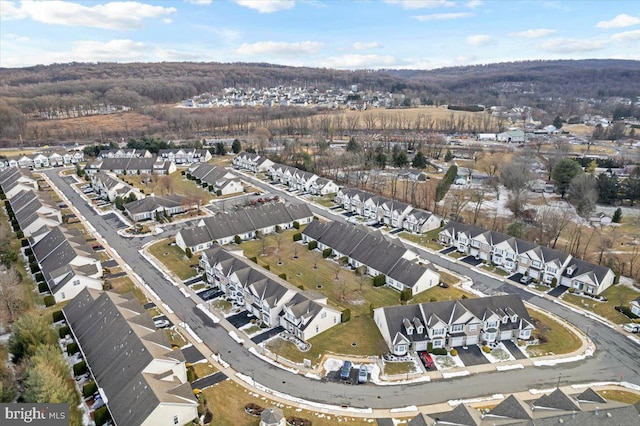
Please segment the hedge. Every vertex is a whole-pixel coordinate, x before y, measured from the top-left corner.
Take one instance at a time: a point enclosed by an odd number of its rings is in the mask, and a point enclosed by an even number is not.
[[[33,252],[31,248],[30,247],[26,247],[24,251],[27,256],[33,255]],[[24,239],[21,242],[24,247],[24,245],[25,240],[28,245],[28,240]]]
[[[432,354],[435,355],[447,355],[448,352],[447,351],[445,348],[433,348],[431,351]]]
[[[376,287],[384,286],[386,283],[386,276],[382,274],[379,274],[373,278],[373,286]]]
[[[47,308],[56,304],[55,299],[56,298],[52,295],[48,295],[44,297],[44,303]]]
[[[73,365],[73,368],[74,376],[78,376],[86,373],[87,371],[87,366],[85,361],[81,361]]]
[[[27,250],[31,250],[28,246],[29,246],[29,242],[26,238],[22,238],[24,239],[21,239],[21,247],[28,247],[25,250],[25,254],[29,255],[29,253],[27,253]],[[30,252],[32,255],[32,251]]]
[[[84,385],[82,390],[83,394],[83,397],[86,398],[92,395],[98,390],[97,385],[96,383],[92,381]]]
[[[44,281],[44,276],[42,272],[37,272],[34,277],[37,283],[38,282],[40,284],[44,284],[44,290],[40,290],[43,291],[47,291],[48,289],[45,282]]]
[[[62,311],[61,310],[57,310],[52,313],[53,323],[58,322],[64,319],[64,316]]]
[[[351,313],[350,309],[346,309],[342,311],[341,316],[341,322],[344,323],[350,320],[351,314]]]
[[[66,335],[70,334],[70,327],[65,325],[59,329],[59,336],[60,338],[64,338]]]
[[[94,421],[96,425],[97,426],[102,426],[106,423],[109,418],[109,414],[106,406],[102,406],[93,412]]]
[[[293,227],[296,229],[299,229],[300,227],[300,225],[298,221],[294,221],[293,223]]]
[[[331,248],[327,248],[323,250],[322,253],[323,258],[327,258],[332,254],[332,250]]]
[[[34,262],[33,263],[29,263],[29,268],[31,272],[35,274],[36,273],[40,271],[40,268],[38,264]]]
[[[293,235],[293,242],[302,240],[302,236],[301,233],[296,233],[294,234]]]
[[[311,250],[312,250],[316,249],[318,245],[317,241],[313,240],[308,242],[308,249]]]
[[[79,350],[78,344],[75,342],[71,342],[67,347],[67,353],[70,355],[72,355],[78,352]]]

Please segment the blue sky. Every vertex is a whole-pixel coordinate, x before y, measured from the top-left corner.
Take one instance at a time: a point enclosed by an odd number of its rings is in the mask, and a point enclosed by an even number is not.
[[[208,0],[118,1],[38,0],[10,1],[0,0],[0,67],[15,67],[76,61],[83,62],[150,62],[173,61],[222,62],[265,62],[284,65],[355,69],[403,68],[430,69],[448,66],[540,59],[618,58],[640,60],[640,1],[588,1],[369,0]]]

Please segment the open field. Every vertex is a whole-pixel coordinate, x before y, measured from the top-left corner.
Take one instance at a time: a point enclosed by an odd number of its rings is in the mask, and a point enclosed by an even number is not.
[[[152,255],[161,263],[182,280],[186,280],[195,276],[197,271],[189,265],[195,264],[199,261],[197,257],[193,257],[192,259],[188,259],[184,252],[176,245],[170,245],[170,239],[164,239],[155,243],[148,248],[149,253]]]
[[[145,194],[154,194],[160,196],[171,194],[199,197],[204,205],[216,197],[215,195],[199,186],[193,181],[188,180],[182,175],[180,171],[176,171],[168,176],[169,182],[162,177],[154,179],[148,176],[136,175],[129,175],[119,176],[122,180],[139,189]]]
[[[428,232],[424,234],[414,234],[409,232],[403,231],[397,235],[402,238],[415,243],[429,248],[433,250],[440,250],[444,247],[439,243],[437,242],[438,234],[443,228],[438,228]]]
[[[579,338],[572,332],[557,321],[549,316],[538,311],[529,310],[530,315],[536,327],[533,333],[533,336],[546,341],[540,344],[526,347],[530,357],[535,357],[549,355],[553,354],[557,355],[570,353],[580,348],[581,342]]]
[[[259,417],[254,417],[244,412],[244,408],[248,403],[253,403],[265,408],[276,406],[274,401],[261,397],[230,380],[226,380],[206,389],[202,393],[213,416],[212,425],[221,426],[258,426],[260,421]],[[292,416],[308,419],[312,421],[313,426],[334,426],[338,424],[345,424],[357,426],[369,426],[373,424],[365,419],[355,417],[327,415],[307,410],[300,410],[294,407],[280,405],[286,418]]]
[[[615,306],[628,306],[631,301],[640,296],[640,292],[624,285],[619,284],[610,287],[601,294],[609,300],[602,302],[586,297],[582,297],[567,293],[562,296],[563,300],[576,306],[594,313],[608,319],[613,322],[619,324],[630,322],[630,319],[621,313],[615,310]]]

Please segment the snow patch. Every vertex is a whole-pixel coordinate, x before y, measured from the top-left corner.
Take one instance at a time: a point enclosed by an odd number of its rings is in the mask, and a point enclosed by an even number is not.
[[[496,394],[486,397],[468,399],[454,400],[449,400],[448,403],[451,406],[456,406],[460,404],[469,404],[487,401],[490,401],[498,399],[504,399],[504,395],[502,394]]]
[[[512,365],[502,366],[497,366],[496,369],[498,371],[507,371],[517,369],[524,369],[524,366],[521,364],[516,364]]]
[[[461,377],[470,375],[470,372],[466,370],[464,371],[454,372],[446,373],[442,373],[443,378],[445,379],[457,377]]]
[[[544,360],[533,361],[533,365],[537,367],[540,366],[554,366],[558,364],[566,363],[584,360],[588,357],[593,356],[593,350],[587,349],[583,354],[565,358]]]
[[[229,333],[228,333],[233,340],[237,343],[241,345],[244,343],[244,339],[240,338],[235,332],[236,331],[229,331]]]
[[[389,412],[392,413],[399,413],[413,411],[418,411],[418,409],[415,405],[411,405],[411,406],[402,407],[390,409]]]
[[[293,374],[298,374],[299,370],[294,368],[290,368],[276,362],[270,358],[264,355],[259,353],[253,346],[248,349],[250,353],[251,353],[257,357],[272,365],[281,369],[292,373]]]

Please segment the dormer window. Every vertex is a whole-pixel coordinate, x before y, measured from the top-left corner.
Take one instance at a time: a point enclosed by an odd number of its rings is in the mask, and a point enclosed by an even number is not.
[[[572,275],[575,271],[576,270],[576,266],[574,265],[572,265],[567,268],[567,273],[568,275]]]
[[[518,316],[514,314],[511,318],[511,322],[516,322],[518,320]]]
[[[502,323],[505,324],[507,323],[509,318],[508,316],[504,316],[502,319]]]

